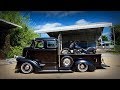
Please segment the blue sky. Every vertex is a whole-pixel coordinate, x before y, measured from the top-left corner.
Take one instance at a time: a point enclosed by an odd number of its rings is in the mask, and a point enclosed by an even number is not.
[[[116,24],[120,24],[120,11],[22,11],[21,13],[22,15],[26,15],[29,14],[30,16],[30,22],[31,23],[27,24],[35,30],[39,30],[43,28],[48,28],[62,26],[70,25],[79,24],[95,23],[98,22],[110,22],[114,25]],[[108,35],[109,29],[110,28],[105,28],[103,33],[107,35]],[[43,37],[47,35],[45,34],[41,35],[43,36]]]

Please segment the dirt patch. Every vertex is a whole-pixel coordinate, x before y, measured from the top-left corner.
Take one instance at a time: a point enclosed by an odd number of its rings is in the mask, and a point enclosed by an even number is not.
[[[120,67],[120,65],[116,65],[116,67]]]
[[[7,65],[16,63],[16,59],[15,58],[12,58],[8,59],[0,60],[0,66],[3,65]]]

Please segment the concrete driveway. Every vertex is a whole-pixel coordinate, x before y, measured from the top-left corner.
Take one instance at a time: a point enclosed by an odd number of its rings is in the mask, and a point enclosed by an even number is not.
[[[93,72],[81,72],[65,73],[39,73],[37,74],[33,73],[29,74],[15,73],[15,68],[14,70],[16,63],[10,64],[0,65],[0,79],[120,79],[120,54],[113,54],[107,53],[103,53],[102,55],[102,59],[103,58],[105,63],[111,67],[106,67],[106,69],[98,69]]]

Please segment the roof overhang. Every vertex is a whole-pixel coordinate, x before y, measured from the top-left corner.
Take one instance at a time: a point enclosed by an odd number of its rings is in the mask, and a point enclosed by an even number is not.
[[[2,19],[0,19],[0,29],[3,30],[7,30],[13,28],[17,28],[17,27],[21,28],[23,27],[16,24],[12,23]]]
[[[34,32],[39,33],[46,33],[51,37],[55,37],[56,39],[61,32],[62,38],[63,47],[67,47],[66,46],[70,40],[71,41],[78,40],[83,42],[84,41],[88,43],[91,43],[92,44],[96,42],[101,35],[104,28],[104,27],[108,27],[112,26],[112,23],[107,23],[104,22],[100,23],[95,23],[84,25],[76,25],[66,26],[53,28],[45,29],[37,30]]]
[[[74,25],[68,26],[58,27],[46,29],[37,30],[34,32],[39,33],[44,33],[57,32],[62,32],[74,30],[79,30],[83,29],[81,30],[85,29],[98,28],[102,28],[112,26],[112,23],[104,22],[100,22],[98,23],[93,23],[85,25]]]

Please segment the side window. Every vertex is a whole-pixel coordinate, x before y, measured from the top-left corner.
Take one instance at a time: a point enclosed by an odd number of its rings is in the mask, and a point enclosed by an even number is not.
[[[57,42],[55,41],[47,41],[47,48],[56,48],[57,46]]]
[[[35,44],[35,41],[33,39],[32,42],[30,46],[30,47],[34,48]]]
[[[44,46],[44,41],[37,41],[36,44],[35,48],[43,48]]]

